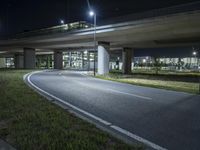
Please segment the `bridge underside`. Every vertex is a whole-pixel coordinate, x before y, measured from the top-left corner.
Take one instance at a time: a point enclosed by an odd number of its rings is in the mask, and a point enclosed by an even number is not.
[[[108,73],[109,69],[109,64],[108,66],[109,59],[109,55],[110,51],[121,50],[123,55],[123,65],[124,63],[123,72],[126,73],[130,73],[130,66],[131,60],[130,55],[132,55],[135,48],[147,48],[168,47],[199,46],[200,42],[200,11],[196,11],[188,13],[182,13],[159,17],[152,18],[129,22],[110,25],[102,26],[97,27],[97,38],[96,42],[98,54],[98,70],[99,74],[103,74]],[[25,68],[35,68],[35,53],[54,53],[54,64],[55,68],[62,69],[62,63],[60,63],[62,52],[66,51],[70,51],[89,50],[94,51],[94,47],[93,34],[94,32],[92,28],[63,33],[59,33],[51,35],[40,36],[30,37],[19,39],[12,39],[8,40],[0,41],[0,56],[15,56],[16,67]],[[18,59],[22,59],[22,54],[24,58],[24,61]]]

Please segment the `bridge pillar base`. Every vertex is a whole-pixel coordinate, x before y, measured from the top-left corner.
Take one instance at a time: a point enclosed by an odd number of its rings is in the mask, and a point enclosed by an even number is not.
[[[108,73],[109,73],[109,53],[110,43],[104,42],[99,42],[98,45],[98,74],[100,75],[104,75]]]
[[[36,60],[35,49],[31,48],[24,48],[24,69],[35,69],[36,65]]]
[[[23,69],[24,67],[24,56],[21,54],[15,54],[14,59],[14,64],[16,69]]]
[[[63,69],[63,53],[60,51],[54,51],[54,69]]]
[[[132,71],[132,64],[133,50],[132,48],[124,48],[122,51],[122,62],[123,60],[122,73],[125,74],[131,74],[132,73],[131,69]]]

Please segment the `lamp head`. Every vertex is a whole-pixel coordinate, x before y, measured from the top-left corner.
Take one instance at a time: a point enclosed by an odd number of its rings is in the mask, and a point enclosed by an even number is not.
[[[63,24],[64,24],[64,20],[60,20],[60,23]]]
[[[193,54],[194,56],[198,53],[194,51]]]
[[[95,14],[95,12],[94,11],[90,11],[89,14],[90,16],[94,16]]]

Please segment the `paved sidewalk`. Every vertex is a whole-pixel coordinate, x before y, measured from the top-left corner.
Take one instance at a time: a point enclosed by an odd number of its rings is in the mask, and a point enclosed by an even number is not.
[[[16,150],[16,149],[12,147],[12,146],[0,139],[0,150]]]

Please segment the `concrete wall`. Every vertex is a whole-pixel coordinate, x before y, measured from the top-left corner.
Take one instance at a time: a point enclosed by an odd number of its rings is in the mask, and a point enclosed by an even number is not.
[[[131,48],[124,48],[122,52],[122,59],[123,63],[122,70],[123,74],[131,74],[131,73],[132,65],[131,67],[132,63],[133,53],[133,49]]]
[[[109,43],[99,42],[98,49],[98,74],[103,75],[109,73],[109,57],[110,59],[109,53],[110,45]]]
[[[60,51],[54,51],[54,69],[63,69],[63,53]]]
[[[16,54],[14,60],[15,58],[14,63],[15,63],[15,67],[16,69],[20,69],[24,68],[24,56],[19,54]]]
[[[35,69],[36,65],[36,60],[35,49],[31,48],[24,48],[24,68],[27,69]]]

